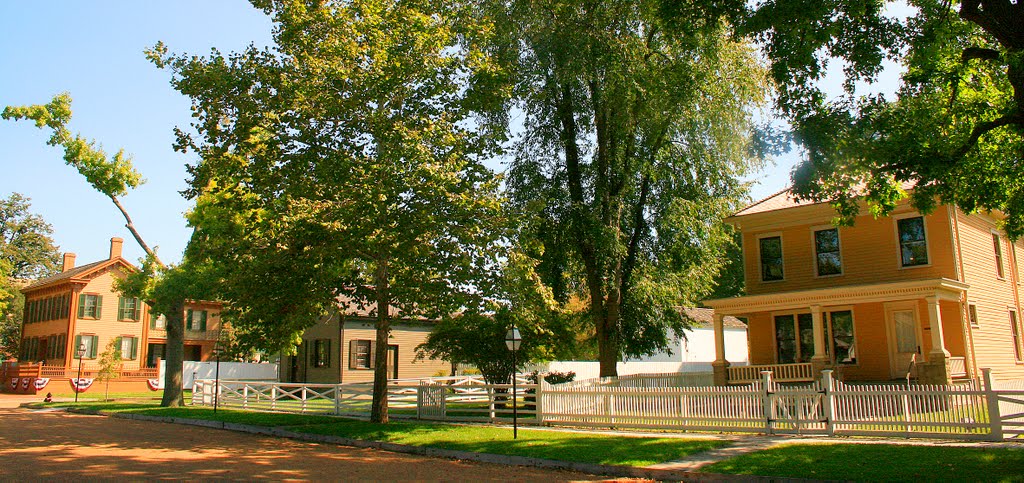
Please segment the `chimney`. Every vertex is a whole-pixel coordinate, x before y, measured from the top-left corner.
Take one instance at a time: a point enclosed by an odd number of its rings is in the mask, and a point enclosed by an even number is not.
[[[65,272],[74,268],[75,264],[76,255],[70,252],[66,252],[63,257],[63,261],[62,272]]]
[[[110,259],[112,260],[116,258],[121,257],[122,251],[123,239],[117,237],[113,237],[110,241]]]

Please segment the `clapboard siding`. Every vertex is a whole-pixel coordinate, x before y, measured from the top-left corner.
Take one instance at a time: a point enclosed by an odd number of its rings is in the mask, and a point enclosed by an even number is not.
[[[905,281],[909,280],[942,278],[957,279],[952,242],[951,227],[947,211],[941,208],[924,217],[930,265],[901,269],[895,222],[893,217],[875,218],[869,215],[858,216],[854,226],[838,228],[839,233],[843,274],[834,276],[817,277],[813,235],[814,230],[828,227],[827,220],[823,226],[822,220],[809,220],[805,223],[787,226],[761,226],[756,230],[743,232],[744,260],[747,293],[751,295],[812,289],[834,286]],[[784,261],[784,280],[767,282],[761,280],[759,240],[762,236],[781,235]],[[904,205],[893,216],[916,214]]]
[[[123,360],[123,368],[128,369],[139,368],[141,362],[144,366],[146,346],[143,331],[148,319],[148,309],[143,303],[143,311],[139,321],[118,321],[118,300],[120,296],[113,288],[114,279],[124,277],[124,268],[119,265],[113,265],[98,273],[77,293],[70,311],[74,320],[73,334],[68,337],[68,351],[75,353],[74,340],[77,335],[96,335],[98,339],[96,352],[98,360],[100,354],[106,350],[108,344],[118,337],[136,337],[139,343],[136,360]],[[102,306],[99,319],[78,317],[78,296],[84,294],[94,294],[102,296]]]
[[[996,221],[984,215],[968,215],[957,211],[959,239],[962,252],[964,280],[970,287],[967,294],[968,302],[977,305],[978,326],[969,328],[973,339],[977,366],[981,368],[990,367],[997,376],[1015,378],[1024,377],[1024,365],[1016,361],[1009,315],[1010,309],[1015,309],[1020,319],[1020,268],[1014,266],[1014,254],[1005,235],[997,229]],[[1004,277],[998,277],[993,239],[994,232],[999,234],[1004,268]],[[1021,243],[1017,242],[1015,250],[1020,251]]]

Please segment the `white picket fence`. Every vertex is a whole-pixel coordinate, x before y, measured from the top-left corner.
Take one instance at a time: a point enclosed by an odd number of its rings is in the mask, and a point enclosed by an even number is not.
[[[823,371],[822,380],[807,384],[795,385],[776,382],[769,371],[762,372],[762,380],[744,386],[712,387],[708,379],[690,375],[634,375],[611,380],[591,380],[555,385],[517,382],[514,396],[511,384],[487,384],[478,378],[439,378],[415,381],[394,381],[388,386],[389,412],[395,417],[450,421],[511,422],[514,407],[521,423],[570,426],[665,429],[692,431],[715,431],[834,436],[884,436],[978,440],[999,440],[1024,435],[1024,381],[995,383],[989,370],[983,370],[984,382],[945,386],[895,384],[877,385],[846,384],[833,379],[830,371]],[[193,392],[193,404],[244,409],[363,416],[369,415],[372,388],[371,384],[306,384],[247,381],[220,381],[219,392],[214,380],[197,380]]]

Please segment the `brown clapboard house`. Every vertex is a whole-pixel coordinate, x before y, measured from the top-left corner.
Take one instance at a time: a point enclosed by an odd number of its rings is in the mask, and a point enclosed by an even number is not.
[[[916,212],[905,199],[889,216],[876,218],[868,213],[857,217],[853,226],[835,227],[830,222],[837,214],[829,204],[798,201],[787,189],[749,206],[727,219],[742,235],[746,296],[705,301],[715,312],[716,332],[724,315],[741,316],[748,320],[749,367],[731,367],[721,347],[721,336],[716,337],[716,383],[723,384],[760,379],[760,371],[772,370],[778,380],[812,380],[828,367],[845,380],[879,381],[913,376],[926,383],[947,383],[955,379],[978,378],[981,368],[991,368],[999,378],[1024,379],[1024,328],[1021,324],[1022,273],[1017,254],[1024,249],[1022,241],[1010,241],[1000,227],[1001,214],[967,214],[953,206],[942,205],[927,215]]]
[[[87,372],[98,368],[98,357],[114,339],[121,353],[123,370],[147,373],[146,368],[155,368],[159,359],[163,358],[166,345],[166,333],[163,316],[153,317],[146,304],[136,298],[123,297],[113,289],[114,281],[138,269],[122,257],[123,239],[111,238],[109,258],[77,267],[74,253],[64,254],[62,272],[34,282],[22,288],[25,299],[24,323],[22,329],[19,362],[44,362],[44,375],[64,377],[63,369],[77,370],[76,347],[85,346],[82,364]],[[220,303],[189,300],[186,304],[185,360],[208,360],[220,333]]]
[[[340,303],[338,312],[322,318],[313,326],[305,330],[295,356],[282,356],[279,367],[281,381],[331,384],[372,382],[374,376],[376,344],[374,305],[364,308],[343,308]],[[416,360],[415,348],[426,340],[433,327],[433,321],[419,318],[403,317],[399,315],[392,320],[388,351],[388,379],[411,379],[450,374],[451,366],[448,362],[427,359]]]

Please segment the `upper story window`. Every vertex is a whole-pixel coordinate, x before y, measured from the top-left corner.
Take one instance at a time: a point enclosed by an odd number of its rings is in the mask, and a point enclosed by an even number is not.
[[[132,297],[128,298],[124,297],[119,297],[118,320],[125,321],[139,321],[141,314],[141,305],[138,298]]]
[[[783,267],[783,260],[781,236],[759,238],[759,248],[761,268],[761,276],[763,281],[772,281],[783,280],[784,276]]]
[[[917,217],[905,218],[897,220],[898,237],[900,246],[901,266],[905,267],[926,265],[929,263],[924,221],[923,217],[919,216]]]
[[[833,228],[814,231],[814,241],[815,247],[817,276],[837,275],[842,273],[841,258],[840,253],[838,229]]]
[[[999,278],[1004,278],[1005,275],[1004,270],[1003,256],[1001,246],[1000,238],[998,233],[993,232],[992,235],[996,266],[996,273]]]
[[[208,312],[205,310],[194,310],[190,309],[187,311],[186,322],[186,330],[205,331],[207,330],[207,322]]]
[[[94,294],[80,294],[79,297],[78,318],[92,318],[97,319],[101,318],[102,302],[102,296]]]

